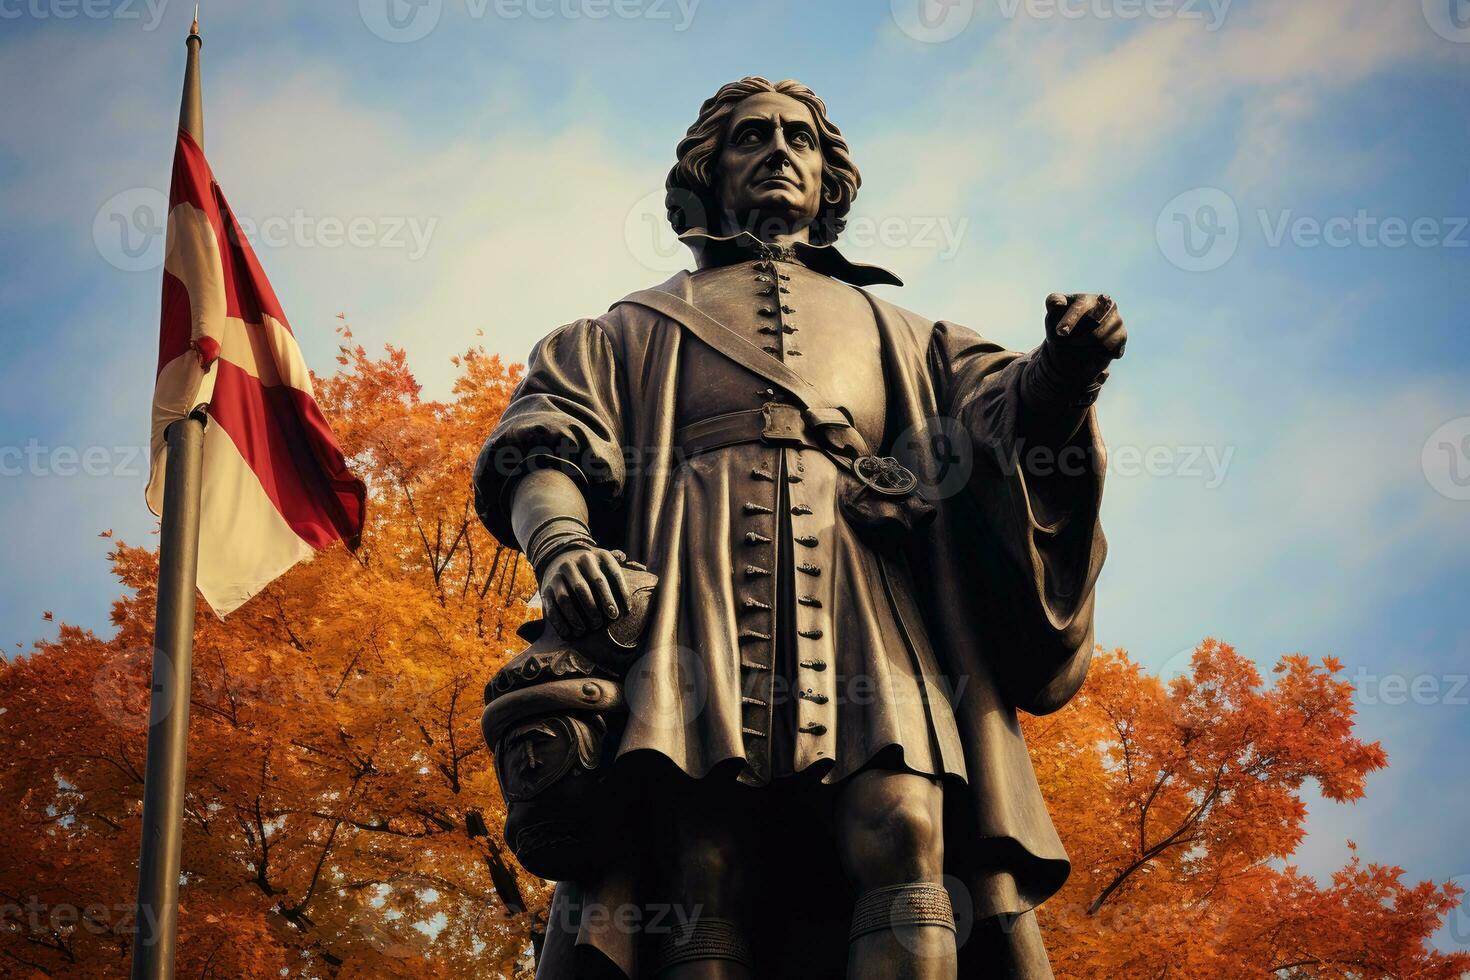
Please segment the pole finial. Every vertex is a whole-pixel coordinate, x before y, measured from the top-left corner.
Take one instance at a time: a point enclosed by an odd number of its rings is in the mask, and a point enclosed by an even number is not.
[[[203,146],[203,113],[199,58],[202,45],[197,17],[198,4],[196,4],[195,18],[191,26],[191,32],[185,40],[187,52],[180,112],[180,128],[189,134],[198,145]]]

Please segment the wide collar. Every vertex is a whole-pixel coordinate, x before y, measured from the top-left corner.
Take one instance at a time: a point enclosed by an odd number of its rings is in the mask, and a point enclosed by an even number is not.
[[[792,258],[813,270],[859,287],[882,284],[902,287],[902,281],[890,271],[879,266],[849,261],[833,244],[817,245],[799,242],[789,247]],[[703,228],[693,228],[680,235],[679,239],[692,250],[699,270],[722,266],[769,254],[770,248],[746,230],[732,235],[716,235]]]

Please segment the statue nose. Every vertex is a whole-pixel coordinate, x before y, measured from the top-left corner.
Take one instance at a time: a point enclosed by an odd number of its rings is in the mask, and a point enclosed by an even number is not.
[[[785,137],[784,130],[778,127],[773,134],[773,147],[765,162],[771,169],[778,170],[790,164],[792,160],[790,149]]]

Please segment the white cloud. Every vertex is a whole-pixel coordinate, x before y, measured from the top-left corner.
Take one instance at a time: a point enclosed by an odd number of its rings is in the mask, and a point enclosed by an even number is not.
[[[1151,24],[1113,45],[1094,31],[1090,46],[1074,34],[1070,44],[1039,48],[1030,65],[1042,81],[1043,93],[1025,114],[1031,124],[1055,138],[1055,161],[1044,177],[1082,182],[1112,161],[1143,156],[1185,133],[1199,134],[1205,125],[1219,126],[1222,108],[1241,99],[1249,117],[1266,104],[1298,120],[1321,106],[1325,98],[1390,67],[1446,47],[1427,28],[1416,5],[1392,0],[1300,0],[1290,4],[1263,4],[1235,13],[1224,29],[1207,33],[1196,22],[1175,20]]]

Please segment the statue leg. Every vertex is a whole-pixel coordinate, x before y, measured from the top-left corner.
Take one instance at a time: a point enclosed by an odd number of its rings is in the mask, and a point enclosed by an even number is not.
[[[943,888],[943,789],[936,780],[911,773],[874,769],[859,773],[844,783],[837,808],[838,841],[844,868],[859,897],[855,908],[847,974],[850,980],[955,980],[957,967],[954,924],[948,897]]]
[[[711,792],[705,787],[696,787],[678,798],[669,850],[665,864],[666,892],[674,903],[673,930],[656,942],[653,975],[663,980],[751,980],[756,974],[745,936],[746,878],[742,857],[749,855],[740,826],[739,809],[725,793]]]
[[[991,917],[978,920],[966,946],[967,959],[978,964],[985,964],[986,976],[999,980],[1053,980],[1053,974],[1034,910],[1017,917]]]

